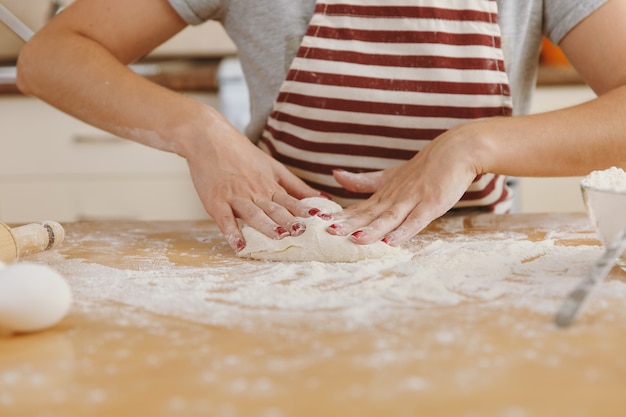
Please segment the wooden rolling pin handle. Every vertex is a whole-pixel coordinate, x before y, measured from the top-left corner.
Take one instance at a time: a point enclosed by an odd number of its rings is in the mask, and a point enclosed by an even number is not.
[[[22,226],[16,227],[12,229],[0,222],[0,261],[7,263],[12,262],[24,256],[52,249],[58,246],[64,239],[65,233],[63,228],[59,223],[52,221],[43,221],[45,222],[33,223]]]

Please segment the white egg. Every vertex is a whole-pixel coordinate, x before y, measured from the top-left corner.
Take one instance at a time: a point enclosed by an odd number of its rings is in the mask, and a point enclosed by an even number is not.
[[[49,267],[37,264],[18,262],[6,266],[0,270],[0,327],[14,332],[31,332],[45,329],[54,325],[64,318],[70,308],[72,301],[72,295],[68,284],[61,275]]]

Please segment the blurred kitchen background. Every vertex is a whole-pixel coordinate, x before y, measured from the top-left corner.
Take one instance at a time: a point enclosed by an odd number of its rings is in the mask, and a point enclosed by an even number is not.
[[[138,220],[177,220],[207,218],[189,179],[186,163],[178,156],[155,150],[116,137],[87,125],[62,113],[37,99],[20,94],[15,87],[15,61],[24,42],[4,24],[0,22],[0,220],[9,223],[22,223],[47,219],[62,221],[129,219]],[[248,120],[248,92],[235,56],[236,48],[218,23],[208,22],[196,27],[189,27],[132,67],[137,72],[160,84],[220,109],[235,126],[243,129]],[[587,100],[595,96],[552,45],[546,43],[542,57],[543,62],[532,111],[537,112],[555,109]],[[555,179],[541,178],[517,178],[512,181],[517,194],[515,212],[561,212],[584,211],[579,187],[580,177]],[[72,0],[0,0],[1,4],[31,29],[37,30],[53,15],[69,4]]]

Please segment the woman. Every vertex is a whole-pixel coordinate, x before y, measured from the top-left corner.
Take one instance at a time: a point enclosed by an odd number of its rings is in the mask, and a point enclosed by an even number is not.
[[[399,246],[454,206],[474,205],[504,212],[510,195],[501,176],[572,176],[615,165],[626,168],[626,118],[623,114],[626,101],[626,28],[621,24],[626,13],[626,0],[551,0],[520,2],[516,0],[410,1],[355,0],[351,1],[280,0],[264,1],[225,0],[78,0],[43,28],[24,48],[18,63],[18,85],[22,89],[87,122],[118,135],[185,157],[199,197],[234,251],[245,247],[236,217],[275,239],[304,232],[296,217],[324,214],[299,202],[301,198],[325,194],[347,198],[348,208],[334,217],[329,233],[348,235],[359,245],[381,240]],[[251,92],[252,121],[244,137],[215,110],[151,83],[125,67],[186,27],[208,19],[220,19],[237,46]],[[577,70],[600,97],[582,105],[550,113],[526,116],[543,32],[559,44]],[[433,114],[433,109],[457,109],[461,112]],[[478,104],[455,102],[475,96]],[[348,115],[346,123],[337,114]]]

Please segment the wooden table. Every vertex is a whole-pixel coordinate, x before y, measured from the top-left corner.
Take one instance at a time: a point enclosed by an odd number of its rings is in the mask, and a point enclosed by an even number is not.
[[[73,287],[75,301],[71,312],[58,326],[40,333],[0,337],[0,416],[264,416],[491,416],[514,417],[549,416],[622,416],[626,400],[626,313],[624,302],[626,274],[616,268],[596,292],[574,326],[563,330],[553,326],[553,313],[562,298],[585,273],[602,250],[584,214],[519,214],[500,216],[482,214],[450,216],[436,221],[407,247],[414,258],[361,263],[364,272],[355,275],[355,265],[275,264],[237,259],[229,250],[212,222],[109,222],[65,224],[67,239],[59,249],[23,260],[48,264],[64,275]],[[425,270],[446,284],[432,291]],[[485,276],[489,259],[493,259],[492,277]],[[462,261],[475,253],[475,263]]]

